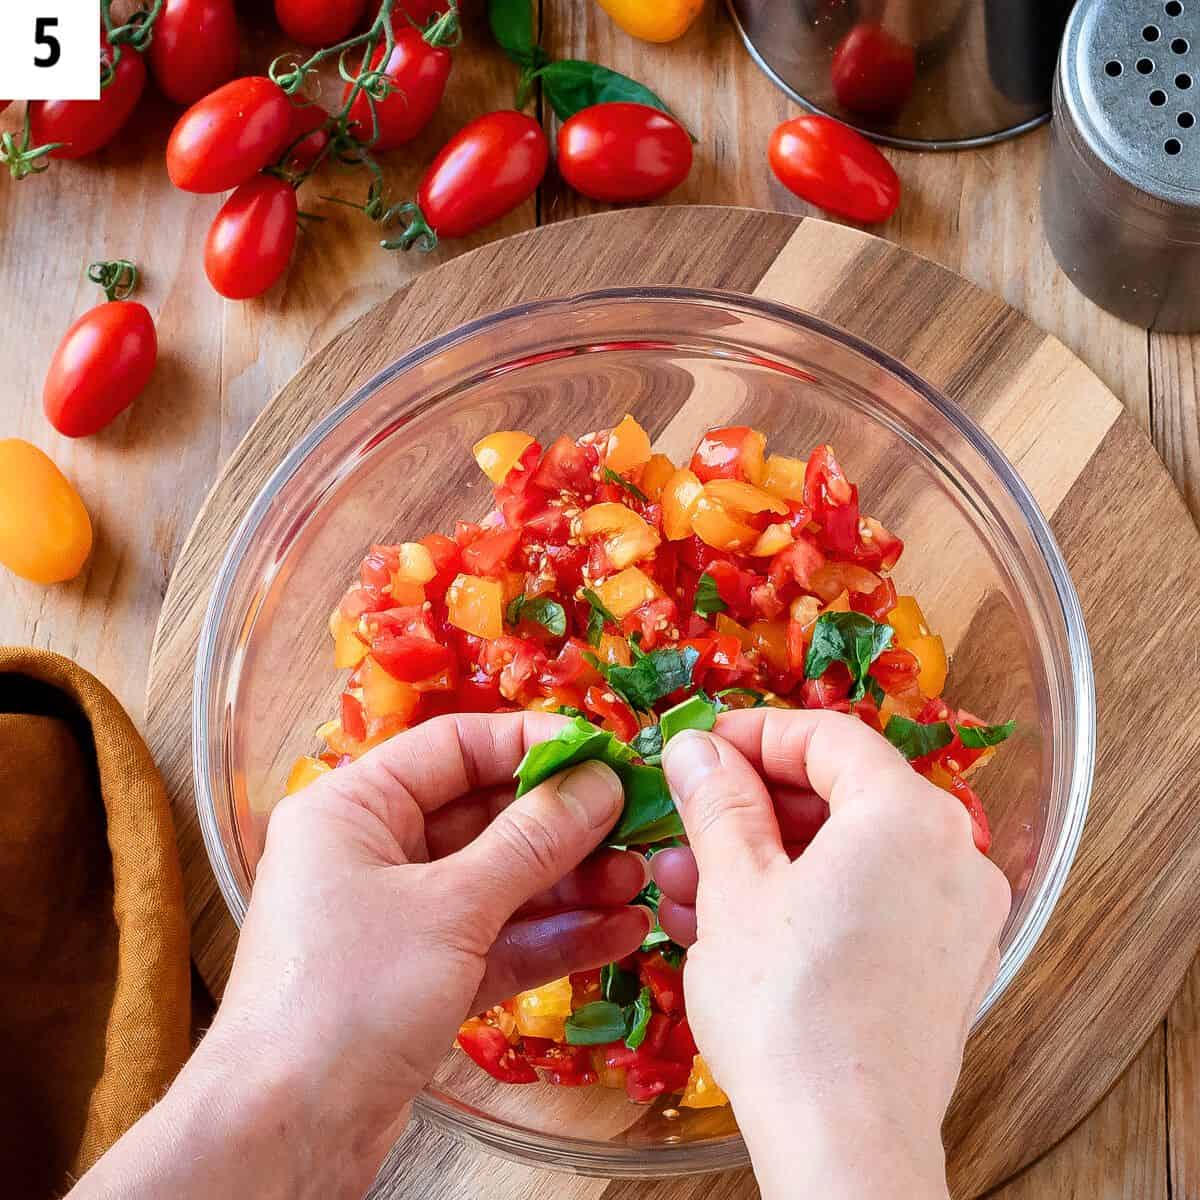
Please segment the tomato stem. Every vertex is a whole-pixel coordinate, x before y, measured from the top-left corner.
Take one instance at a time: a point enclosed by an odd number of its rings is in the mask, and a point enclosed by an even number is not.
[[[457,0],[449,0],[449,6],[446,11],[433,19],[422,35],[424,40],[432,47],[456,47],[461,44],[463,37],[457,4]]]
[[[387,225],[399,218],[408,218],[408,223],[398,238],[381,240],[381,246],[386,249],[397,249],[405,251],[415,248],[424,253],[432,252],[438,245],[437,233],[429,226],[420,208],[415,202],[410,201],[392,207],[377,218],[380,224]]]
[[[101,18],[106,39],[112,48],[112,59],[101,58],[101,89],[106,88],[113,79],[126,44],[138,53],[145,53],[152,40],[154,26],[162,10],[164,0],[153,0],[150,10],[140,9],[131,15],[124,24],[114,26],[111,14],[111,0],[101,0]]]
[[[23,129],[19,145],[11,132],[0,133],[0,164],[7,165],[13,179],[19,181],[33,174],[44,172],[50,164],[44,160],[46,155],[61,147],[65,143],[51,143],[35,147],[31,146],[31,116],[28,104],[25,111]]]
[[[87,279],[103,288],[109,301],[127,299],[136,289],[140,277],[138,267],[130,260],[121,259],[94,262],[87,268]]]

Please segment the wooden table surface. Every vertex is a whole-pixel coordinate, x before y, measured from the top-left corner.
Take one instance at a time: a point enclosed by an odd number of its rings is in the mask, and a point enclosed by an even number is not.
[[[358,197],[360,181],[333,173],[302,194],[302,206],[329,218],[303,237],[289,276],[263,299],[242,304],[221,302],[204,280],[200,245],[220,198],[177,193],[167,182],[161,150],[176,112],[156,98],[146,99],[124,143],[85,163],[55,163],[47,174],[17,184],[0,179],[0,302],[7,351],[0,387],[0,436],[23,436],[47,450],[79,487],[96,524],[96,551],[82,577],[68,585],[44,590],[0,571],[0,642],[49,646],[96,672],[140,721],[151,634],[177,551],[216,471],[272,394],[336,331],[417,273],[483,241],[602,207],[569,192],[551,170],[538,196],[491,229],[423,258],[388,255],[363,217],[317,200],[318,193]],[[1039,178],[1046,147],[1045,130],[999,146],[947,155],[887,151],[905,185],[902,207],[877,233],[946,265],[1003,297],[1078,353],[1118,395],[1154,441],[1195,516],[1200,518],[1200,429],[1196,398],[1200,338],[1147,333],[1117,321],[1072,290],[1042,239],[1038,206]],[[584,0],[544,0],[540,17],[543,45],[556,57],[588,57],[645,80],[661,94],[699,138],[694,171],[670,201],[743,205],[803,212],[805,207],[775,182],[764,161],[768,133],[797,108],[755,69],[715,0],[682,41],[662,47],[636,42],[617,30],[598,7]],[[1106,1099],[1070,1137],[993,1196],[1007,1200],[1066,1198],[1149,1200],[1200,1196],[1200,969],[1197,965],[1161,1026]],[[160,362],[153,385],[131,412],[94,439],[73,443],[54,434],[41,415],[40,392],[46,365],[66,325],[96,300],[82,270],[94,258],[132,257],[145,266],[144,299],[159,322]],[[511,105],[515,71],[490,44],[479,3],[463,3],[466,31],[444,107],[425,136],[387,164],[398,196],[411,191],[424,164],[453,130],[481,111]],[[261,29],[248,37],[245,66],[262,70],[278,43]],[[0,128],[15,128],[20,112],[9,110]],[[646,1199],[670,1193],[647,1184]]]

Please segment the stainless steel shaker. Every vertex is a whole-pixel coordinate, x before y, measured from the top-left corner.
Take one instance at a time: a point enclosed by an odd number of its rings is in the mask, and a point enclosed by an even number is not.
[[[1054,118],[1042,189],[1042,216],[1046,236],[1064,273],[1093,301],[1132,323],[1159,331],[1200,332],[1200,0],[1080,0],[1067,25],[1054,85]]]
[[[1072,0],[728,0],[730,10],[751,55],[774,82],[804,106],[832,115],[882,142],[917,149],[957,148],[990,143],[1022,132],[1048,118],[1054,62]]]

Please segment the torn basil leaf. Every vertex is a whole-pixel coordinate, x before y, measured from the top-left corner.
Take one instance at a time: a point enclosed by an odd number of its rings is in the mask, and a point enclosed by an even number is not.
[[[860,700],[867,692],[870,665],[892,644],[894,632],[890,625],[876,623],[865,615],[854,612],[824,612],[816,620],[804,668],[805,678],[818,679],[834,661],[844,662],[850,672],[852,687],[849,698],[852,702]]]
[[[652,1014],[651,993],[649,987],[642,987],[628,1014],[628,1031],[625,1036],[625,1045],[632,1050],[638,1049],[644,1040]]]
[[[946,722],[922,724],[899,715],[894,715],[888,720],[885,730],[885,737],[910,761],[935,752],[950,744],[953,739],[953,732]]]
[[[590,607],[590,611],[587,629],[587,641],[594,647],[599,645],[605,624],[609,624],[619,627],[620,622],[603,603],[599,597],[592,589],[584,588],[583,595]]]
[[[603,1000],[590,1003],[575,1011],[566,1019],[565,1026],[566,1042],[571,1045],[599,1045],[621,1040],[625,1037],[628,1028],[625,1009],[621,1006],[610,1001]]]
[[[700,655],[692,646],[681,649],[665,648],[642,654],[631,666],[601,665],[601,669],[610,687],[619,694],[636,710],[649,712],[657,702],[676,691],[691,686],[693,669]]]
[[[636,974],[625,970],[615,963],[610,963],[601,968],[601,993],[604,1000],[623,1006],[634,1003],[639,993],[640,982]]]
[[[1016,728],[1016,720],[1011,720],[1001,724],[973,726],[960,724],[956,726],[959,737],[964,747],[976,749],[997,745],[1006,740]]]
[[[702,616],[708,616],[727,611],[728,605],[721,599],[715,579],[706,571],[699,578],[693,602],[693,608],[696,613]]]
[[[539,624],[555,637],[564,637],[568,628],[565,610],[561,604],[545,596],[530,597],[522,594],[511,600],[506,613],[506,620],[508,624],[515,626],[523,620]]]

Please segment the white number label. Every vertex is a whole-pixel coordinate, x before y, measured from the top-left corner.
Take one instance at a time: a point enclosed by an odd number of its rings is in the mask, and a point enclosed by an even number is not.
[[[11,100],[54,99],[98,99],[100,92],[100,61],[99,52],[100,0],[0,0],[0,98]]]

